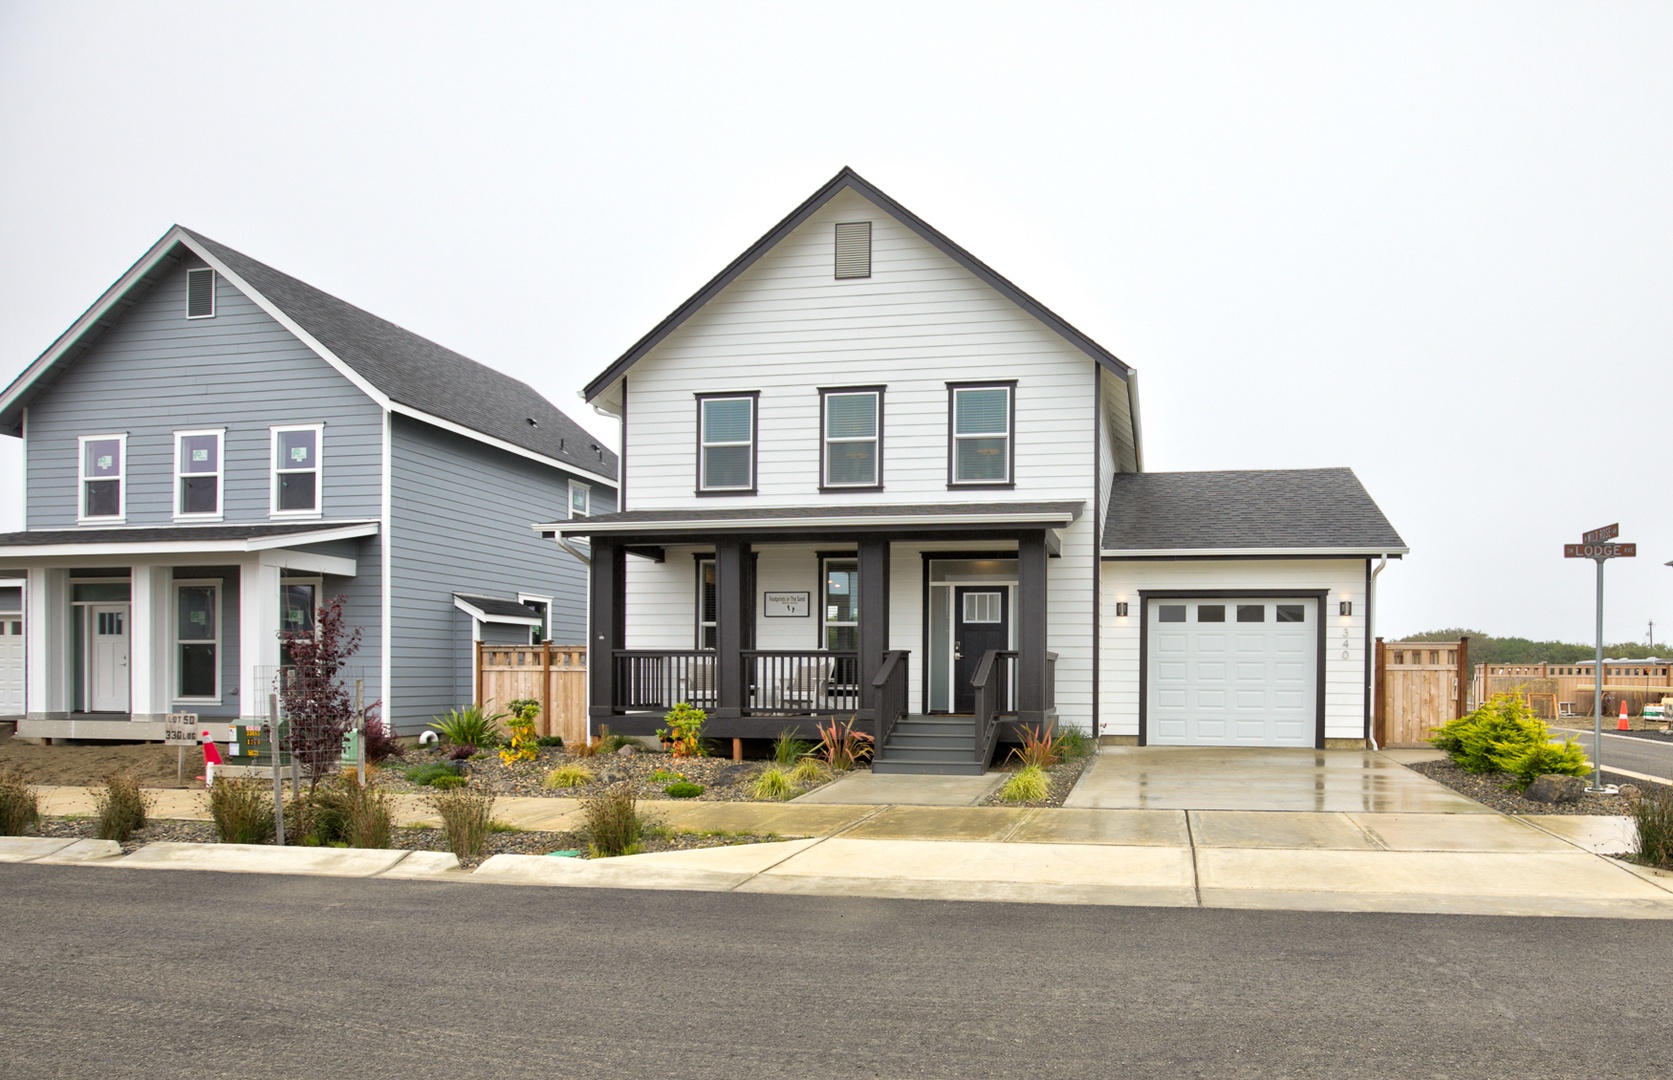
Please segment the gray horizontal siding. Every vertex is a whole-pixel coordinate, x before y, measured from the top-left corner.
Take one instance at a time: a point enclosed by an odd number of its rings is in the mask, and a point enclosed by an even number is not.
[[[519,592],[554,597],[552,638],[560,643],[585,641],[585,568],[553,542],[539,538],[530,525],[566,514],[569,475],[398,415],[394,418],[391,523],[392,567],[393,713],[397,730],[408,733],[422,729],[432,717],[469,700],[473,689],[470,675],[471,641],[469,621],[459,621],[452,594],[461,592],[515,598]],[[595,507],[614,507],[614,490],[583,476],[590,483]]]
[[[323,580],[325,599],[342,596],[344,621],[351,631],[357,627],[363,632],[360,648],[349,661],[343,676],[351,694],[355,678],[364,678],[364,700],[367,705],[383,701],[384,695],[381,679],[382,646],[381,623],[382,618],[381,589],[381,537],[375,536],[347,542],[358,546],[351,554],[357,559],[357,574],[353,579],[327,575]]]
[[[32,528],[75,525],[78,505],[77,436],[127,432],[127,524],[165,524],[173,520],[174,430],[225,427],[224,519],[231,523],[269,520],[270,425],[322,423],[323,509],[326,518],[376,518],[380,512],[381,408],[225,280],[217,279],[217,315],[205,320],[185,319],[186,264],[182,263],[163,277],[29,407],[27,426],[27,524]]]

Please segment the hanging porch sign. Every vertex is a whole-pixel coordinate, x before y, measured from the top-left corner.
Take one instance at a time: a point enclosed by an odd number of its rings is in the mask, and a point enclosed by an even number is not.
[[[811,611],[810,592],[763,592],[763,616],[770,618],[799,617],[808,617]]]

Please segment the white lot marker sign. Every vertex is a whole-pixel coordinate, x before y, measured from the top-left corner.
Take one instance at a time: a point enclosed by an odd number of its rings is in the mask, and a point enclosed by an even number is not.
[[[1596,621],[1596,651],[1594,713],[1594,780],[1589,792],[1598,793],[1614,790],[1603,786],[1601,777],[1602,693],[1604,671],[1603,658],[1603,620],[1604,566],[1607,559],[1621,557],[1636,557],[1636,543],[1610,543],[1619,536],[1619,524],[1612,524],[1583,534],[1581,544],[1564,544],[1564,558],[1591,558],[1597,563]]]

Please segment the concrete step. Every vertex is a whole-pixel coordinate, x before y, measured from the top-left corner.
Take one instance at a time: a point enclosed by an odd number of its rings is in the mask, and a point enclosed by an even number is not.
[[[984,775],[986,769],[971,760],[960,762],[940,760],[927,761],[897,757],[875,760],[872,765],[872,772],[882,774]]]

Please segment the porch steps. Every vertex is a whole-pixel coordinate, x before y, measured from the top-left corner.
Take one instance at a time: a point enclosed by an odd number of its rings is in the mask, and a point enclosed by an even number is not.
[[[907,716],[896,723],[885,743],[876,753],[872,766],[873,773],[941,774],[946,775],[982,775],[987,769],[975,761],[975,737],[974,718],[967,716]]]

